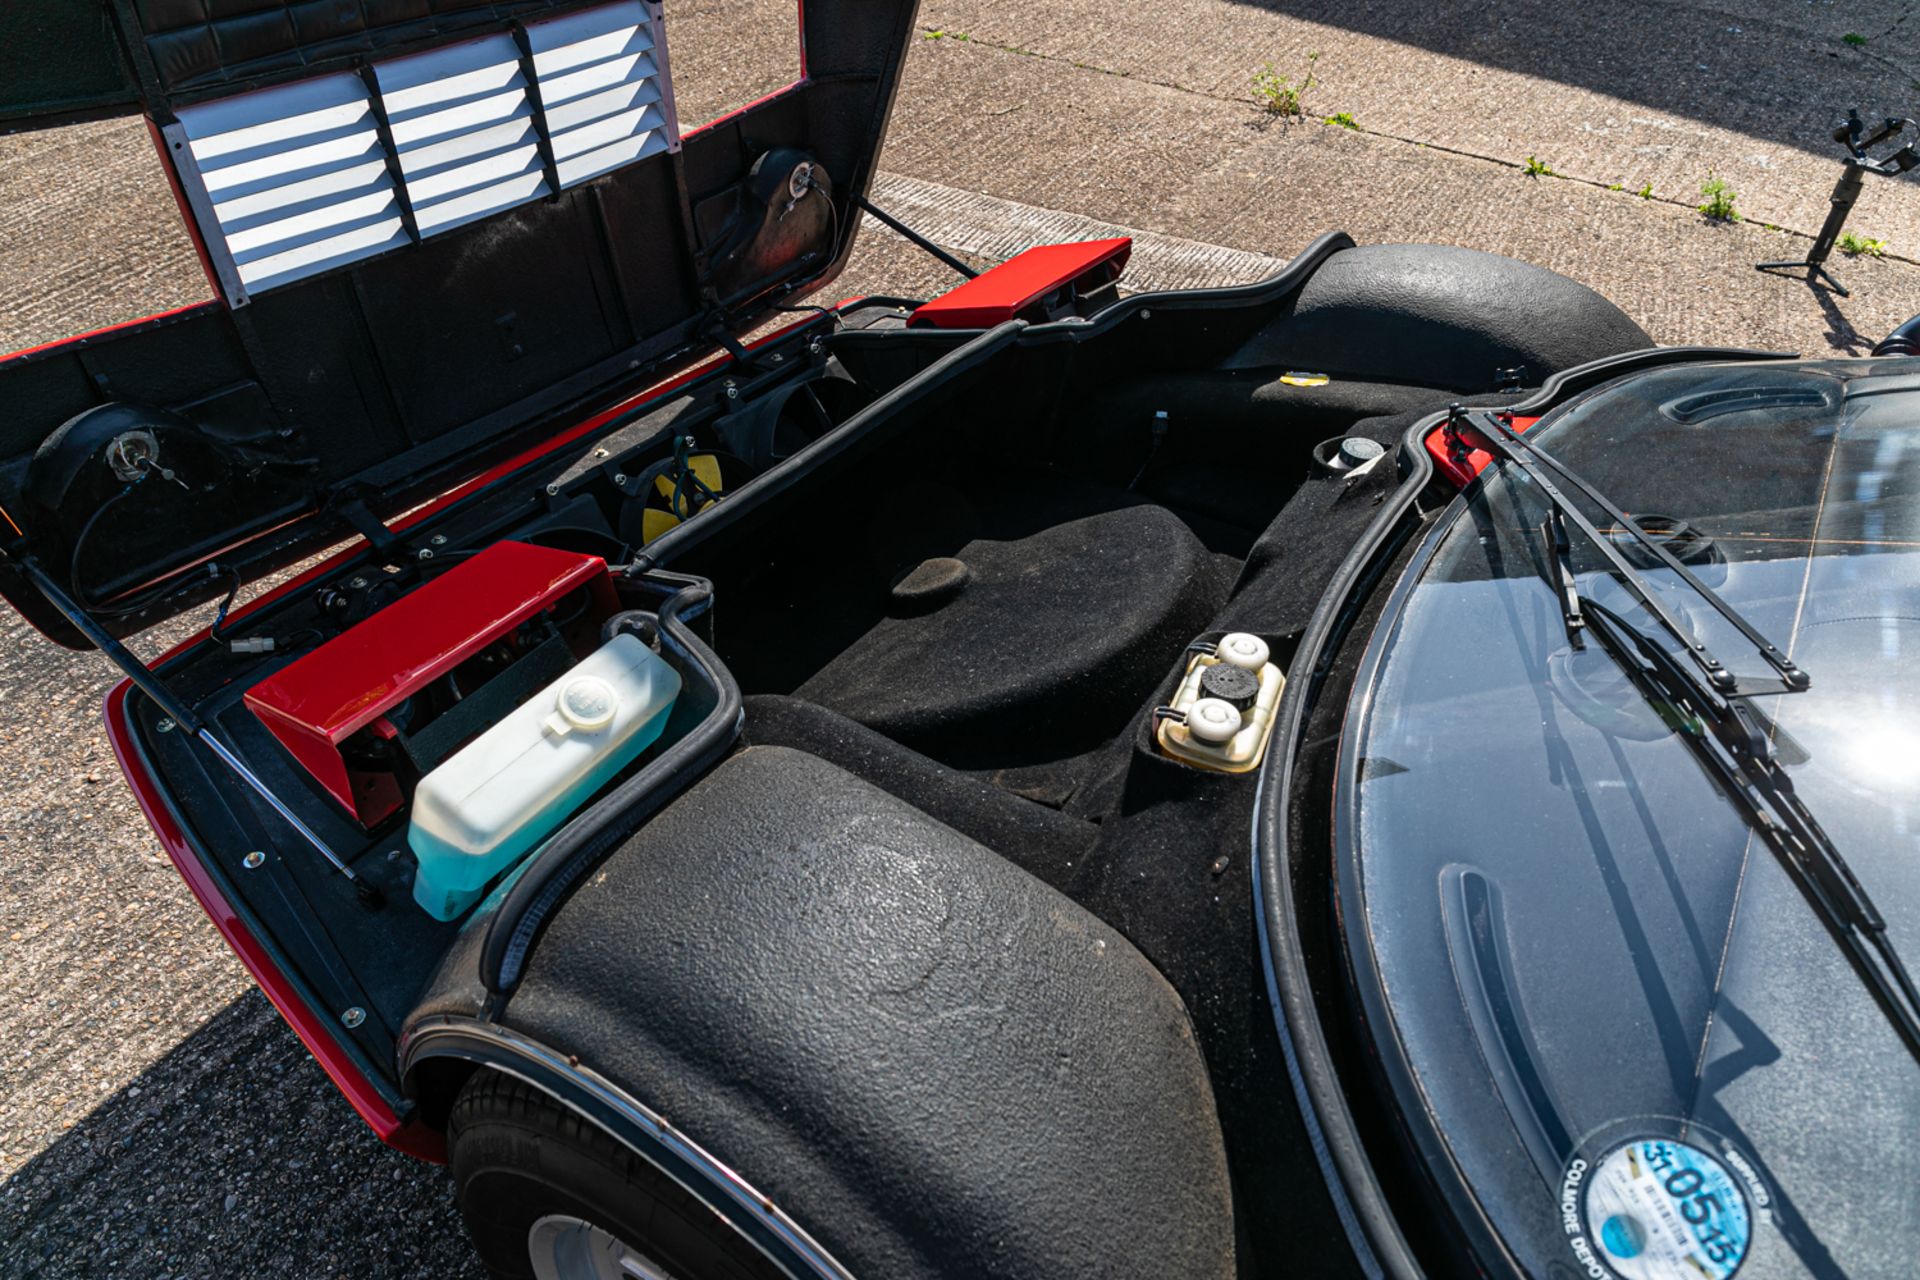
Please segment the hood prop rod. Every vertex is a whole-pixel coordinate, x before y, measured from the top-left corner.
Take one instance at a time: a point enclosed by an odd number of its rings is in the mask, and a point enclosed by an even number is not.
[[[326,842],[283,801],[265,783],[142,663],[121,643],[80,608],[32,555],[17,558],[17,565],[49,603],[126,675],[165,715],[196,738],[283,819],[337,871],[351,883],[362,903],[370,907],[380,906],[380,891],[357,875]]]
[[[968,266],[958,258],[942,249],[932,241],[894,217],[879,208],[858,192],[851,192],[848,197],[852,203],[968,279],[976,278],[980,273]]]

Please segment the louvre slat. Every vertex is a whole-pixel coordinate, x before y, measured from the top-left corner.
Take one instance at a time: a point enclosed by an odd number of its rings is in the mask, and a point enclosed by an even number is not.
[[[568,25],[564,20],[533,29],[540,34],[529,42],[535,51],[533,59],[536,75],[543,79],[594,62],[605,60],[619,55],[646,52],[652,49],[653,43],[644,15],[637,6],[610,6],[619,12],[615,20],[619,24],[609,31],[567,39],[566,34],[549,29]],[[584,16],[596,17],[600,11],[595,12]]]
[[[659,102],[660,92],[657,80],[649,79],[625,84],[557,106],[549,104],[546,111],[548,130],[555,135],[586,123],[633,108]]]
[[[468,100],[456,105],[390,120],[390,131],[396,145],[404,148],[417,142],[502,121],[527,110],[528,102],[523,86],[517,85],[506,91]]]
[[[377,65],[375,71],[390,118],[461,98],[477,96],[516,86],[524,88],[517,46],[510,37],[500,36],[465,42]]]
[[[542,100],[549,108],[577,97],[631,81],[652,77],[655,73],[651,56],[647,54],[633,54],[591,65],[586,68],[551,78],[542,77],[540,81]]]
[[[370,160],[309,179],[266,188],[253,194],[237,196],[216,204],[214,208],[223,228],[231,230],[243,227],[250,219],[309,203],[348,197],[352,194],[373,187],[391,188],[384,158],[377,156]]]
[[[552,140],[556,160],[571,158],[587,151],[645,131],[658,128],[662,121],[658,112],[650,106],[607,118],[554,136]]]
[[[252,288],[263,288],[284,283],[406,244],[408,240],[400,219],[396,216],[266,257],[239,264],[241,278]]]
[[[421,208],[448,195],[490,182],[527,172],[540,173],[541,160],[537,146],[531,142],[421,179],[409,178],[407,188],[418,214]]]
[[[415,211],[423,234],[447,230],[495,212],[540,197],[546,190],[544,173],[537,171],[523,175]]]
[[[536,142],[537,134],[529,111],[523,109],[520,117],[497,126],[464,134],[446,137],[430,143],[400,150],[399,158],[402,171],[410,185],[418,178],[450,164],[500,150],[521,141]]]
[[[243,258],[256,249],[294,239],[337,233],[338,229],[363,222],[384,212],[391,211],[394,218],[398,218],[398,202],[392,190],[375,190],[353,199],[328,202],[288,216],[258,223],[245,230],[228,230],[227,244],[237,258]]]
[[[564,188],[668,149],[668,140],[660,131],[651,131],[623,139],[608,146],[576,156],[557,165],[558,175]]]

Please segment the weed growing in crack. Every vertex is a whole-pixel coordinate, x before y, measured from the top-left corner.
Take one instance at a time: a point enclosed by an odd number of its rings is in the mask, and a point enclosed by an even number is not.
[[[1838,239],[1837,246],[1845,254],[1852,257],[1865,256],[1878,258],[1884,255],[1887,242],[1883,239],[1875,239],[1852,232],[1845,232]]]
[[[1741,221],[1742,217],[1735,207],[1736,191],[1723,180],[1710,175],[1700,188],[1700,194],[1706,199],[1698,206],[1698,210],[1710,220],[1732,223]]]
[[[1310,52],[1307,56],[1308,66],[1304,81],[1296,86],[1291,77],[1280,75],[1272,62],[1266,63],[1252,78],[1251,82],[1256,99],[1269,114],[1287,117],[1301,116],[1304,94],[1314,85],[1313,66],[1319,56],[1318,52]]]
[[[1554,171],[1547,163],[1532,155],[1525,157],[1523,172],[1528,177],[1556,176]]]

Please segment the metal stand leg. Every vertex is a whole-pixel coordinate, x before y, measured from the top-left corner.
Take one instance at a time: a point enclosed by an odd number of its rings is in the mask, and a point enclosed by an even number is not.
[[[1823,282],[1842,298],[1850,296],[1849,291],[1824,265],[1837,242],[1848,216],[1862,189],[1863,173],[1861,166],[1849,160],[1833,190],[1830,210],[1805,260],[1758,263],[1757,270],[1774,273],[1805,269],[1808,283]]]

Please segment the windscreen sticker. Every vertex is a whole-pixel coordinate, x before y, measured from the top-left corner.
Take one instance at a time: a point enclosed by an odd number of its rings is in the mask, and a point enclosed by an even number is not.
[[[1592,1280],[1727,1280],[1739,1269],[1751,1246],[1753,1222],[1744,1190],[1717,1157],[1691,1144],[1660,1138],[1640,1138],[1615,1147],[1593,1163],[1578,1157],[1569,1164],[1561,1190],[1561,1219],[1576,1257]]]

